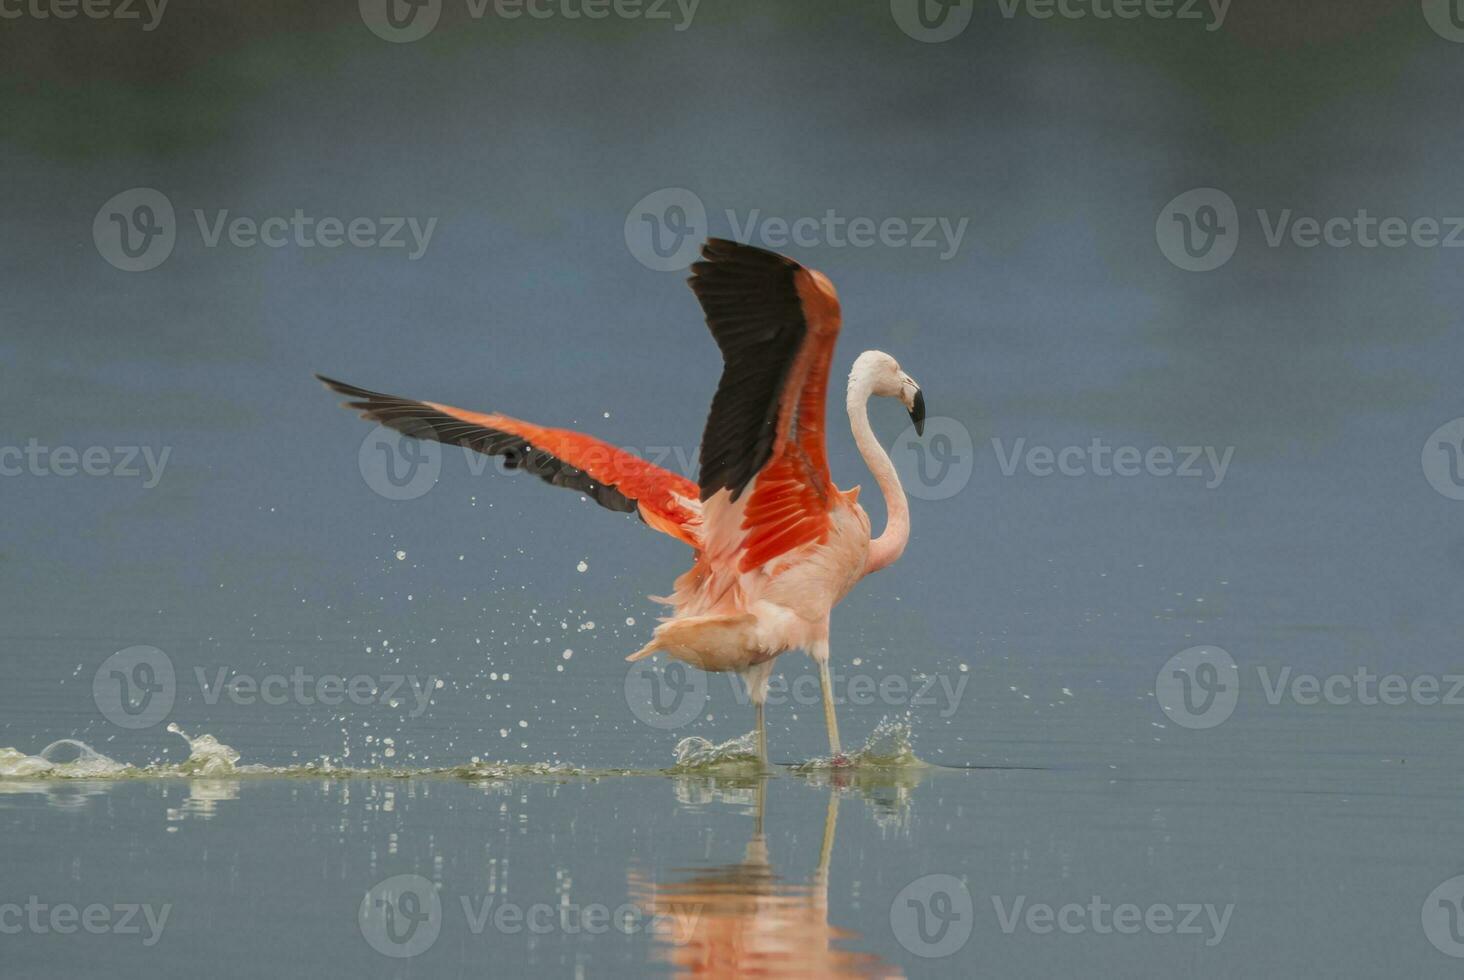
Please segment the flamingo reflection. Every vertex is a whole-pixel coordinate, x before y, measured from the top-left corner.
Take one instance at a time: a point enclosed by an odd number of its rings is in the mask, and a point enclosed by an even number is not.
[[[676,976],[719,977],[764,976],[899,977],[904,974],[875,955],[847,948],[860,934],[832,925],[828,920],[829,869],[839,806],[839,793],[831,786],[817,868],[807,884],[784,883],[775,870],[764,833],[766,779],[755,780],[755,826],[741,862],[698,870],[680,881],[654,882],[633,871],[630,876],[630,895],[646,913],[672,924],[655,932],[658,959],[671,965]]]

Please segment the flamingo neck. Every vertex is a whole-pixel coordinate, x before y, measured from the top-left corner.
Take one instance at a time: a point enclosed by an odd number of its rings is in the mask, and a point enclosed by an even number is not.
[[[868,419],[867,404],[871,394],[872,383],[867,377],[851,376],[847,396],[847,409],[855,443],[881,490],[886,508],[886,523],[883,533],[871,541],[864,575],[882,569],[898,559],[906,547],[910,529],[908,503],[894,466],[873,432]]]

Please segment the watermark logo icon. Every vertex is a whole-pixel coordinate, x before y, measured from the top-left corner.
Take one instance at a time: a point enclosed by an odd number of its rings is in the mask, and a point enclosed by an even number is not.
[[[1155,228],[1156,241],[1162,253],[1175,266],[1193,272],[1206,272],[1220,268],[1230,260],[1238,246],[1240,229],[1238,210],[1232,198],[1223,191],[1213,188],[1197,188],[1179,195],[1166,204],[1157,218]]]
[[[1464,43],[1464,0],[1422,0],[1423,15],[1432,29],[1440,36],[1452,42]]]
[[[1429,940],[1438,950],[1451,957],[1464,958],[1464,875],[1457,875],[1443,882],[1432,891],[1424,902],[1421,912],[1421,919],[1424,932]]]
[[[360,14],[365,25],[378,37],[392,43],[410,43],[423,38],[435,28],[442,13],[442,0],[358,0]]]
[[[707,702],[708,690],[708,675],[677,660],[669,660],[663,667],[650,659],[632,663],[625,677],[624,692],[627,705],[640,721],[654,728],[665,730],[679,728],[700,716]]]
[[[921,958],[938,958],[950,956],[960,951],[968,942],[974,927],[974,905],[970,892],[961,880],[949,874],[930,874],[913,881],[898,893],[891,905],[890,920],[895,937],[906,950]]]
[[[442,466],[442,445],[431,439],[431,435],[424,423],[419,439],[409,432],[401,432],[382,425],[375,426],[364,439],[358,452],[358,468],[368,487],[382,497],[398,501],[415,499],[424,495],[436,485]]]
[[[389,878],[377,884],[365,894],[358,912],[358,923],[363,936],[371,947],[384,955],[395,958],[409,958],[424,952],[434,944],[441,930],[443,918],[442,902],[432,882],[417,874],[404,874]]]
[[[709,225],[705,206],[696,194],[684,188],[665,188],[646,195],[631,208],[627,215],[624,227],[624,237],[630,252],[641,264],[655,271],[678,271],[686,269],[698,256],[700,246],[707,236]]]
[[[1431,486],[1440,494],[1452,500],[1464,500],[1464,418],[1459,418],[1443,424],[1429,436],[1422,449],[1422,466],[1425,477]]]
[[[24,932],[36,935],[75,935],[82,931],[91,935],[139,936],[142,947],[154,948],[162,937],[173,909],[172,902],[163,904],[119,902],[110,905],[96,902],[81,906],[67,902],[51,903],[34,894],[21,901],[0,903],[0,935],[11,936]]]
[[[1195,646],[1182,651],[1168,660],[1156,678],[1155,689],[1156,697],[1162,709],[1171,720],[1185,728],[1204,729],[1215,727],[1228,719],[1234,710],[1239,694],[1238,670],[1234,660],[1224,649],[1212,646]]]
[[[965,488],[971,478],[974,467],[975,452],[971,434],[964,424],[953,418],[936,415],[926,420],[923,436],[917,435],[913,425],[907,427],[893,443],[893,460],[905,491],[911,496],[923,500],[939,500],[951,498]]]
[[[912,39],[925,43],[937,43],[951,40],[966,30],[972,18],[975,0],[890,0],[891,15],[901,30]]]
[[[93,698],[98,709],[107,720],[121,728],[134,730],[152,727],[166,718],[172,709],[177,693],[176,675],[170,658],[159,649],[149,646],[133,646],[113,654],[98,667],[93,679]]]
[[[162,264],[172,252],[176,241],[177,227],[173,204],[163,193],[153,188],[135,187],[115,195],[102,205],[94,217],[92,238],[99,253],[112,266],[127,272],[148,271]]]

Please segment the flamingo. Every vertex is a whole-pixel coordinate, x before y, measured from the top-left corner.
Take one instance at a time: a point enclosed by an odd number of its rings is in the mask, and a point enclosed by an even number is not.
[[[647,525],[694,548],[693,566],[676,580],[670,597],[650,597],[672,608],[631,662],[660,652],[705,671],[739,673],[756,709],[756,757],[766,766],[765,704],[773,661],[785,651],[804,649],[817,664],[832,762],[844,765],[829,667],[830,612],[863,577],[892,565],[904,552],[910,533],[909,507],[895,468],[870,426],[867,403],[874,396],[901,400],[919,436],[923,434],[925,406],[922,390],[890,354],[871,349],[857,356],[848,379],[846,405],[854,440],[885,499],[886,527],[872,538],[870,518],[857,502],[860,487],[842,491],[831,483],[825,444],[825,392],[842,318],[837,293],[826,276],[778,253],[715,237],[705,242],[688,280],[725,362],[702,437],[696,483],[584,433],[375,392],[316,375],[364,418],[407,434],[502,457],[506,468],[525,470],[554,485],[573,488],[611,511],[636,512]]]

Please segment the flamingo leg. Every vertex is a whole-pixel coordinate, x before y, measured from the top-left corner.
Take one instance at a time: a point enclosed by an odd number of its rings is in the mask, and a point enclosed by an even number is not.
[[[765,703],[768,691],[768,680],[772,667],[772,661],[768,660],[740,671],[743,681],[747,687],[748,693],[755,706],[756,724],[756,749],[758,761],[762,767],[766,767],[768,761],[767,740],[765,721]]]
[[[759,700],[756,704],[756,737],[757,755],[760,765],[766,767],[768,762],[767,739],[765,724],[765,703]]]
[[[820,672],[820,681],[825,719],[832,759],[837,765],[843,758],[835,709],[831,675],[828,664],[828,652],[826,643],[821,645],[819,652],[815,652],[815,658],[818,663]]]

